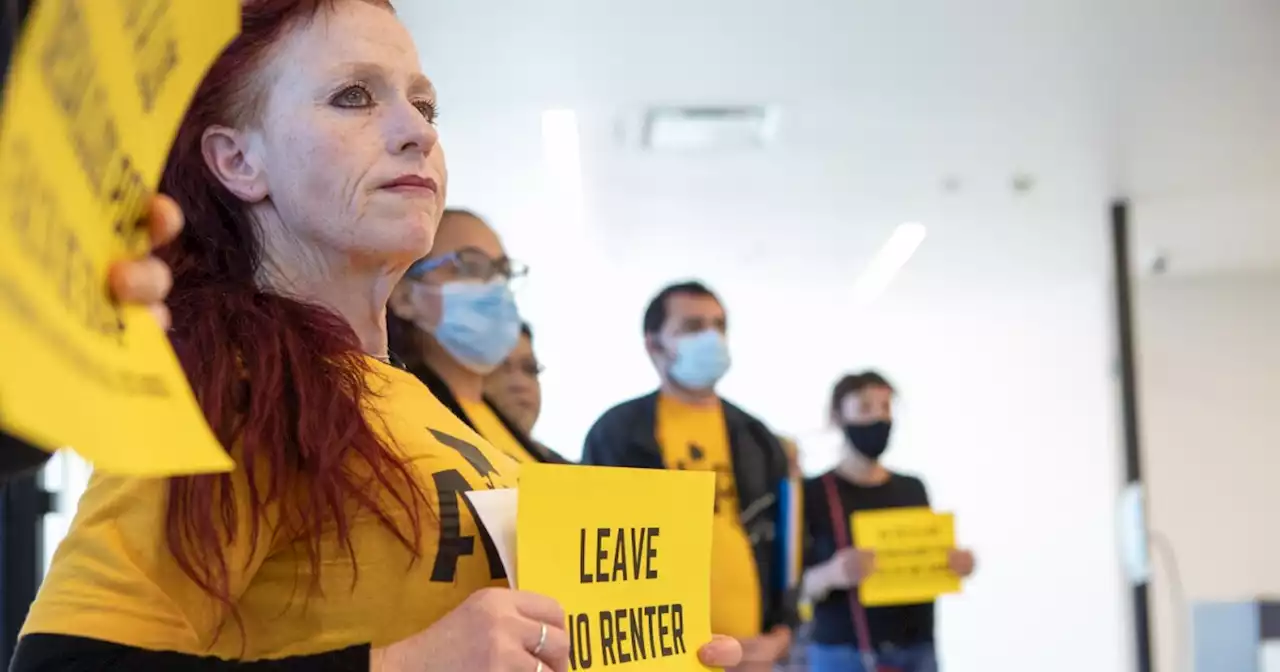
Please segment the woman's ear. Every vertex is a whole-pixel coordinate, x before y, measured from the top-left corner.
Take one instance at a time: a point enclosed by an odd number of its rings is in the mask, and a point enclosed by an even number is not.
[[[266,173],[261,156],[255,149],[250,135],[242,131],[223,126],[211,126],[204,131],[201,140],[201,151],[206,164],[221,184],[240,200],[250,203],[260,202],[268,196]]]
[[[644,338],[645,346],[651,360],[657,362],[663,357],[665,353],[660,337],[659,333],[647,333]]]

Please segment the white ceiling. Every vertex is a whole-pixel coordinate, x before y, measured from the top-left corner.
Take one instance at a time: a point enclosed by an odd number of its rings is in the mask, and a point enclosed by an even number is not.
[[[1270,0],[1145,0],[1140,3],[1117,3],[1126,8],[1122,20],[1130,45],[1116,61],[1123,86],[1117,104],[1115,145],[1119,159],[1118,185],[1133,198],[1135,227],[1140,254],[1167,253],[1174,274],[1280,271],[1280,83],[1280,4]]]
[[[443,133],[450,155],[452,202],[477,208],[499,226],[512,252],[532,260],[540,272],[564,262],[566,248],[603,259],[604,272],[624,270],[656,283],[681,273],[708,276],[754,267],[763,275],[847,283],[897,223],[918,219],[931,231],[903,282],[941,285],[1024,282],[1070,274],[1106,272],[1106,202],[1118,194],[1133,199],[1138,253],[1166,251],[1176,272],[1226,272],[1280,266],[1280,164],[1280,3],[1261,0],[804,0],[785,4],[760,0],[577,0],[432,2],[403,0],[398,10],[415,33],[427,71],[442,92]],[[775,145],[761,152],[718,156],[664,156],[640,151],[626,141],[626,120],[650,104],[762,103],[780,106],[781,122]],[[547,108],[574,108],[581,126],[585,223],[568,222],[545,197],[539,115]],[[1015,173],[1034,175],[1035,190],[1020,196],[1009,187]],[[941,187],[951,177],[961,186],[952,194]]]

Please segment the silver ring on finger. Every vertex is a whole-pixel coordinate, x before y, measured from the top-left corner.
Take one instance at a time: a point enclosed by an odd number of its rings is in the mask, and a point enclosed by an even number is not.
[[[538,660],[535,672],[543,672],[544,668],[544,663],[540,660]]]
[[[546,643],[548,632],[547,624],[543,623],[541,625],[539,638],[537,643],[531,653],[536,657],[541,653]],[[542,664],[540,660],[537,672],[542,672]]]

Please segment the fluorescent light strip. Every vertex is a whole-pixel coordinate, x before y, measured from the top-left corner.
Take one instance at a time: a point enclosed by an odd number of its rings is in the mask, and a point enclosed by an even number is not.
[[[884,292],[900,270],[909,260],[926,236],[926,228],[921,224],[912,222],[899,225],[873,258],[861,275],[855,282],[853,289],[855,302],[861,305],[866,305],[874,301]]]

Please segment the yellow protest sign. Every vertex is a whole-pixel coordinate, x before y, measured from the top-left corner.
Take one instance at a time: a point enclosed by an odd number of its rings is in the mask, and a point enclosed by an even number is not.
[[[861,582],[860,595],[862,603],[867,606],[880,606],[927,603],[946,593],[960,592],[960,578],[949,568],[948,553],[955,548],[954,516],[948,513],[937,513],[927,508],[899,508],[855,512],[851,518],[854,539],[857,548],[875,552],[875,571]]]
[[[516,543],[519,588],[556,597],[567,613],[566,629],[570,636],[570,670],[577,671],[624,665],[627,670],[704,670],[697,658],[697,649],[710,640],[710,585],[711,533],[715,485],[715,473],[533,464],[523,466],[519,480]]]
[[[143,308],[114,305],[107,292],[109,263],[149,248],[148,231],[137,225],[158,183],[171,143],[195,89],[217,54],[239,30],[240,0],[37,0],[13,58],[0,123],[0,345],[0,427],[46,450],[69,446],[104,471],[152,476],[228,469],[233,465],[208,428],[163,333]]]

